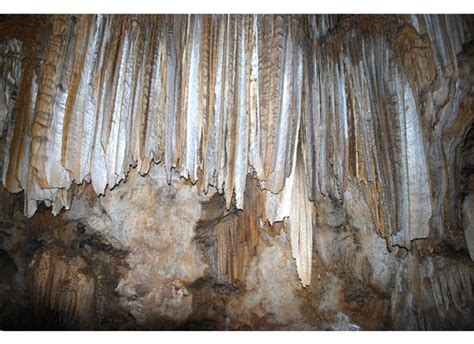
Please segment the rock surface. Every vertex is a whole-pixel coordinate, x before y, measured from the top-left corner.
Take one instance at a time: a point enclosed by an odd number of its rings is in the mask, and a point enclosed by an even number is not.
[[[46,16],[7,16],[0,20],[0,167],[2,182],[0,220],[0,305],[4,305],[0,320],[3,328],[197,329],[474,329],[474,240],[473,228],[474,164],[473,96],[474,26],[473,16],[433,15],[50,15]],[[47,314],[52,323],[41,322]]]

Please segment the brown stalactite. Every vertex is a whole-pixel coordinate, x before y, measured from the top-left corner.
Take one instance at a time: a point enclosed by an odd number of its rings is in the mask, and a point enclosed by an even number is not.
[[[137,166],[140,174],[148,174],[151,162],[163,164],[170,184],[173,170],[207,193],[212,186],[225,196],[227,210],[234,204],[243,213],[216,227],[219,251],[219,268],[231,281],[242,277],[247,256],[255,253],[259,223],[286,221],[298,273],[304,285],[310,284],[313,246],[313,222],[319,200],[329,196],[342,202],[351,182],[358,184],[368,205],[376,233],[387,241],[389,249],[395,246],[410,248],[415,240],[426,239],[434,244],[461,222],[456,157],[464,134],[473,123],[471,55],[462,52],[472,39],[472,21],[468,16],[418,15],[377,16],[297,15],[137,15],[59,15],[30,17],[25,28],[15,15],[0,23],[0,61],[2,88],[0,111],[2,182],[10,192],[25,191],[25,215],[32,217],[41,201],[53,208],[54,215],[70,207],[76,184],[91,183],[98,196],[125,180],[132,166]],[[262,193],[248,192],[249,173],[255,177]]]

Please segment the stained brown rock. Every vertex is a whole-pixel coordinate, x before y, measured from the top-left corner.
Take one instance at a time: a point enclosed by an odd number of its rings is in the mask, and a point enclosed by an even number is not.
[[[7,16],[0,21],[0,164],[2,183],[10,193],[24,192],[23,214],[31,218],[43,204],[70,221],[79,221],[102,234],[117,248],[130,250],[130,268],[118,285],[122,306],[129,308],[141,327],[178,327],[209,312],[192,308],[203,300],[194,301],[188,285],[201,297],[206,293],[219,296],[214,308],[234,319],[247,314],[231,328],[304,328],[323,325],[332,316],[341,328],[352,326],[342,308],[354,319],[365,319],[364,328],[437,328],[449,317],[451,328],[472,302],[471,263],[465,256],[472,255],[472,174],[473,76],[473,16],[449,15],[52,15],[46,16]],[[74,292],[94,295],[95,277],[82,273],[82,256],[65,268],[56,247],[36,254],[35,264],[52,268],[38,268],[32,283],[40,294],[49,280],[67,286],[71,276],[83,276]],[[78,295],[54,293],[36,298],[38,305],[62,312],[66,320],[87,328],[83,314],[92,312],[92,304],[63,303]],[[305,298],[330,292],[313,283],[321,283],[321,274],[336,287],[337,303],[311,305],[330,317],[310,318],[299,313]],[[74,244],[74,234],[52,230],[66,248]],[[216,317],[216,328],[230,328],[222,314]],[[402,323],[395,317],[399,314],[417,313]],[[288,312],[268,318],[279,306]],[[295,271],[302,283],[288,282]],[[281,287],[273,292],[268,280]],[[443,308],[454,303],[457,312]],[[197,291],[198,280],[208,281]],[[276,277],[277,266],[286,272]],[[7,224],[17,223],[4,215]],[[237,297],[225,296],[220,288]],[[8,257],[16,251],[8,246]]]

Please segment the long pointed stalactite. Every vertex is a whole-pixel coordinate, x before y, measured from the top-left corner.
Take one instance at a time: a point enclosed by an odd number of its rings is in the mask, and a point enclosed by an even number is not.
[[[0,66],[0,163],[2,182],[10,192],[25,191],[24,213],[30,218],[42,201],[57,215],[63,208],[69,209],[74,194],[72,184],[90,183],[98,196],[127,178],[130,168],[136,167],[141,175],[147,174],[152,163],[164,164],[169,183],[174,171],[205,192],[212,188],[225,195],[228,208],[246,209],[246,182],[250,173],[264,192],[265,222],[286,221],[290,229],[291,248],[303,286],[310,284],[314,222],[318,199],[326,195],[341,202],[350,182],[361,186],[378,234],[386,239],[389,250],[393,245],[409,248],[414,240],[423,239],[434,243],[459,224],[456,180],[449,177],[456,174],[455,155],[467,130],[472,123],[472,72],[464,72],[460,54],[473,37],[473,19],[468,16],[419,15],[375,16],[302,15],[57,15],[32,17],[25,27],[1,25]],[[233,266],[232,274],[240,275],[242,268]],[[223,230],[219,235],[236,236]]]

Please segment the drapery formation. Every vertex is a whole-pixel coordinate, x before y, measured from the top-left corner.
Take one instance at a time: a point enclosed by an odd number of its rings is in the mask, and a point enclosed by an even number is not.
[[[63,207],[68,208],[74,193],[73,184],[91,183],[98,196],[124,180],[131,167],[136,166],[141,174],[147,174],[152,162],[164,164],[169,179],[173,169],[206,192],[212,186],[225,195],[228,208],[234,201],[237,208],[245,208],[244,198],[247,176],[250,172],[265,192],[266,217],[272,222],[287,219],[290,229],[291,246],[303,284],[310,283],[314,203],[321,195],[341,200],[350,179],[362,185],[379,235],[387,239],[388,244],[409,247],[412,240],[426,238],[440,239],[447,227],[456,226],[458,219],[457,186],[455,157],[463,134],[472,122],[472,76],[457,64],[463,45],[472,39],[472,18],[459,16],[437,16],[207,15],[134,16],[130,15],[64,15],[35,17],[19,31],[1,23],[0,73],[0,122],[2,183],[12,192],[25,191],[25,215],[32,216],[41,200],[57,214]]]

